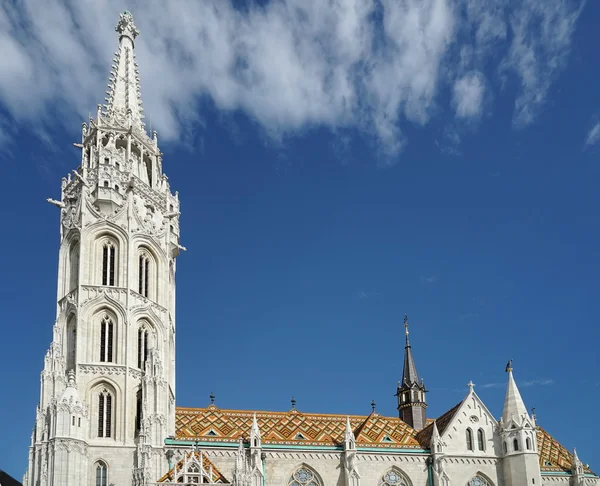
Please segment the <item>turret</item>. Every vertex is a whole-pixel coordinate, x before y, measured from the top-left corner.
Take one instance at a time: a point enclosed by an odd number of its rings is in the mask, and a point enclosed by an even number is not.
[[[502,443],[503,465],[505,483],[512,486],[527,486],[533,484],[542,484],[539,463],[536,428],[535,424],[528,413],[513,376],[512,360],[507,363],[508,382],[503,411],[499,425],[499,429]]]
[[[252,486],[261,486],[263,482],[263,456],[262,449],[261,438],[256,412],[253,417],[253,420],[250,432],[250,480]]]
[[[404,315],[405,339],[405,352],[402,381],[399,382],[396,395],[398,398],[398,409],[400,418],[416,430],[420,430],[424,428],[426,424],[426,390],[423,381],[419,379],[409,339],[408,317]]]
[[[350,423],[350,419],[348,416],[344,436],[344,455],[345,477],[345,486],[358,486],[360,483],[360,475],[357,469],[357,461],[356,439]]]
[[[585,482],[585,469],[583,464],[579,458],[576,449],[574,449],[573,454],[573,459],[571,468],[571,472],[573,479],[573,486],[584,486]]]
[[[445,471],[445,444],[442,440],[435,420],[432,426],[433,429],[430,443],[431,459],[433,482],[433,486],[440,486],[449,484],[449,479]]]

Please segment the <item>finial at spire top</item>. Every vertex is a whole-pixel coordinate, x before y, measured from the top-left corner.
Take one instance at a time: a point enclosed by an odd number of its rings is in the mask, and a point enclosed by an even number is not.
[[[409,328],[408,317],[405,313],[404,318],[404,322],[406,341],[406,345],[408,346],[410,345],[409,340]]]
[[[215,398],[214,392],[211,392],[210,396],[209,397],[211,401],[211,405],[214,405],[216,396]]]
[[[376,404],[375,400],[372,400],[371,405],[373,414],[375,412],[376,408]]]
[[[132,43],[140,33],[139,29],[135,26],[133,17],[131,13],[126,10],[120,16],[119,22],[115,28],[116,33],[117,32],[122,36],[126,36],[130,38]]]
[[[512,359],[510,359],[507,364],[506,367],[505,371],[508,373],[512,372],[513,371],[512,364]]]
[[[467,385],[469,388],[470,393],[472,393],[474,390],[475,385],[472,381],[471,379]]]
[[[295,410],[296,408],[296,400],[293,395],[291,400],[292,410]]]

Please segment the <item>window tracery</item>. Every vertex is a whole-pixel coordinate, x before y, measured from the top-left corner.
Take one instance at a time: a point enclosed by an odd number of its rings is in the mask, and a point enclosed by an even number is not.
[[[147,324],[143,323],[138,330],[138,368],[144,370],[145,368],[145,363],[148,355],[149,347],[149,337],[150,331]]]
[[[116,256],[116,246],[114,242],[110,239],[106,239],[103,244],[102,249],[102,285],[109,286],[115,286],[115,278]]]
[[[385,473],[378,486],[409,486],[409,482],[405,476],[399,470],[393,469]]]
[[[480,475],[477,475],[471,479],[467,484],[467,486],[493,486],[487,479]]]
[[[149,298],[149,290],[151,259],[147,252],[143,251],[139,254],[138,263],[138,292],[145,297]]]
[[[114,328],[114,324],[111,318],[106,314],[101,321],[100,326],[100,362],[113,362]]]
[[[95,486],[107,486],[107,465],[103,462],[99,461],[96,465],[95,471],[96,475]]]
[[[112,437],[112,426],[113,398],[111,392],[106,388],[102,388],[98,394],[98,437],[108,438]]]
[[[288,481],[288,486],[322,486],[320,481],[315,472],[306,466],[302,466],[295,471],[294,471]]]

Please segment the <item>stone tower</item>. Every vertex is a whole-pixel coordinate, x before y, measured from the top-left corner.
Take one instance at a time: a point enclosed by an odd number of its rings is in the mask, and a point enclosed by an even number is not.
[[[505,485],[516,486],[542,485],[537,442],[537,429],[534,418],[530,418],[514,379],[510,360],[506,368],[508,375],[508,383],[503,412],[499,425],[499,431],[502,444],[503,469]]]
[[[426,390],[423,381],[419,379],[409,339],[408,320],[407,316],[404,316],[405,336],[405,352],[402,381],[398,383],[397,393],[398,401],[398,409],[400,418],[416,430],[420,430],[424,428],[426,424]]]
[[[41,394],[33,433],[25,482],[26,486],[99,486],[137,484],[156,478],[168,465],[162,449],[165,437],[175,434],[175,280],[176,258],[182,248],[179,243],[179,202],[177,193],[173,195],[162,169],[162,158],[155,131],[150,138],[145,129],[134,43],[139,33],[129,12],[121,14],[117,27],[118,43],[108,85],[106,105],[99,105],[96,118],[82,125],[80,166],[62,180],[61,200],[47,200],[60,208],[61,239],[59,256],[57,313],[52,342],[46,356],[41,378]]]

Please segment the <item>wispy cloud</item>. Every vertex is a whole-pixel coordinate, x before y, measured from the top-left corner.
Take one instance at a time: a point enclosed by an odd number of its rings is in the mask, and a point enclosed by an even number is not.
[[[483,107],[483,100],[485,89],[485,82],[482,73],[478,72],[473,72],[467,74],[460,78],[454,83],[453,92],[453,99],[455,107],[456,116],[459,118],[477,118],[481,115]]]
[[[520,387],[548,386],[554,384],[554,380],[550,379],[538,379],[534,380],[524,381],[516,384]],[[506,382],[500,383],[492,382],[490,383],[486,383],[478,386],[482,389],[497,388],[501,388],[506,387]]]
[[[438,277],[434,275],[430,276],[421,276],[420,279],[421,284],[427,285],[431,285],[436,283],[438,281]]]
[[[361,291],[357,291],[354,295],[355,300],[367,300],[375,298],[380,296],[379,292],[373,291],[369,291],[359,290]]]
[[[520,383],[519,386],[523,387],[542,386],[546,386],[555,384],[553,379],[536,379],[538,380],[533,380],[525,381]]]
[[[484,79],[515,76],[518,81],[514,118],[521,125],[532,122],[547,98],[548,89],[565,64],[582,2],[574,0],[496,0],[488,2],[477,0],[279,0],[237,9],[230,0],[183,1],[133,0],[129,3],[142,34],[136,41],[146,111],[163,140],[179,140],[182,133],[200,119],[198,100],[208,98],[223,112],[242,111],[258,123],[271,138],[278,140],[316,125],[333,129],[356,128],[376,138],[385,155],[397,154],[407,142],[402,130],[403,121],[425,125],[435,116],[446,113],[460,119],[479,117],[491,84]],[[0,103],[19,123],[50,126],[61,120],[70,127],[87,116],[101,99],[116,42],[114,27],[122,1],[78,2],[71,0],[24,0],[20,2],[3,2],[0,7]],[[451,87],[451,100],[440,97],[445,87]]]
[[[590,130],[587,137],[586,142],[586,146],[590,146],[594,145],[600,141],[600,122],[597,122]]]

